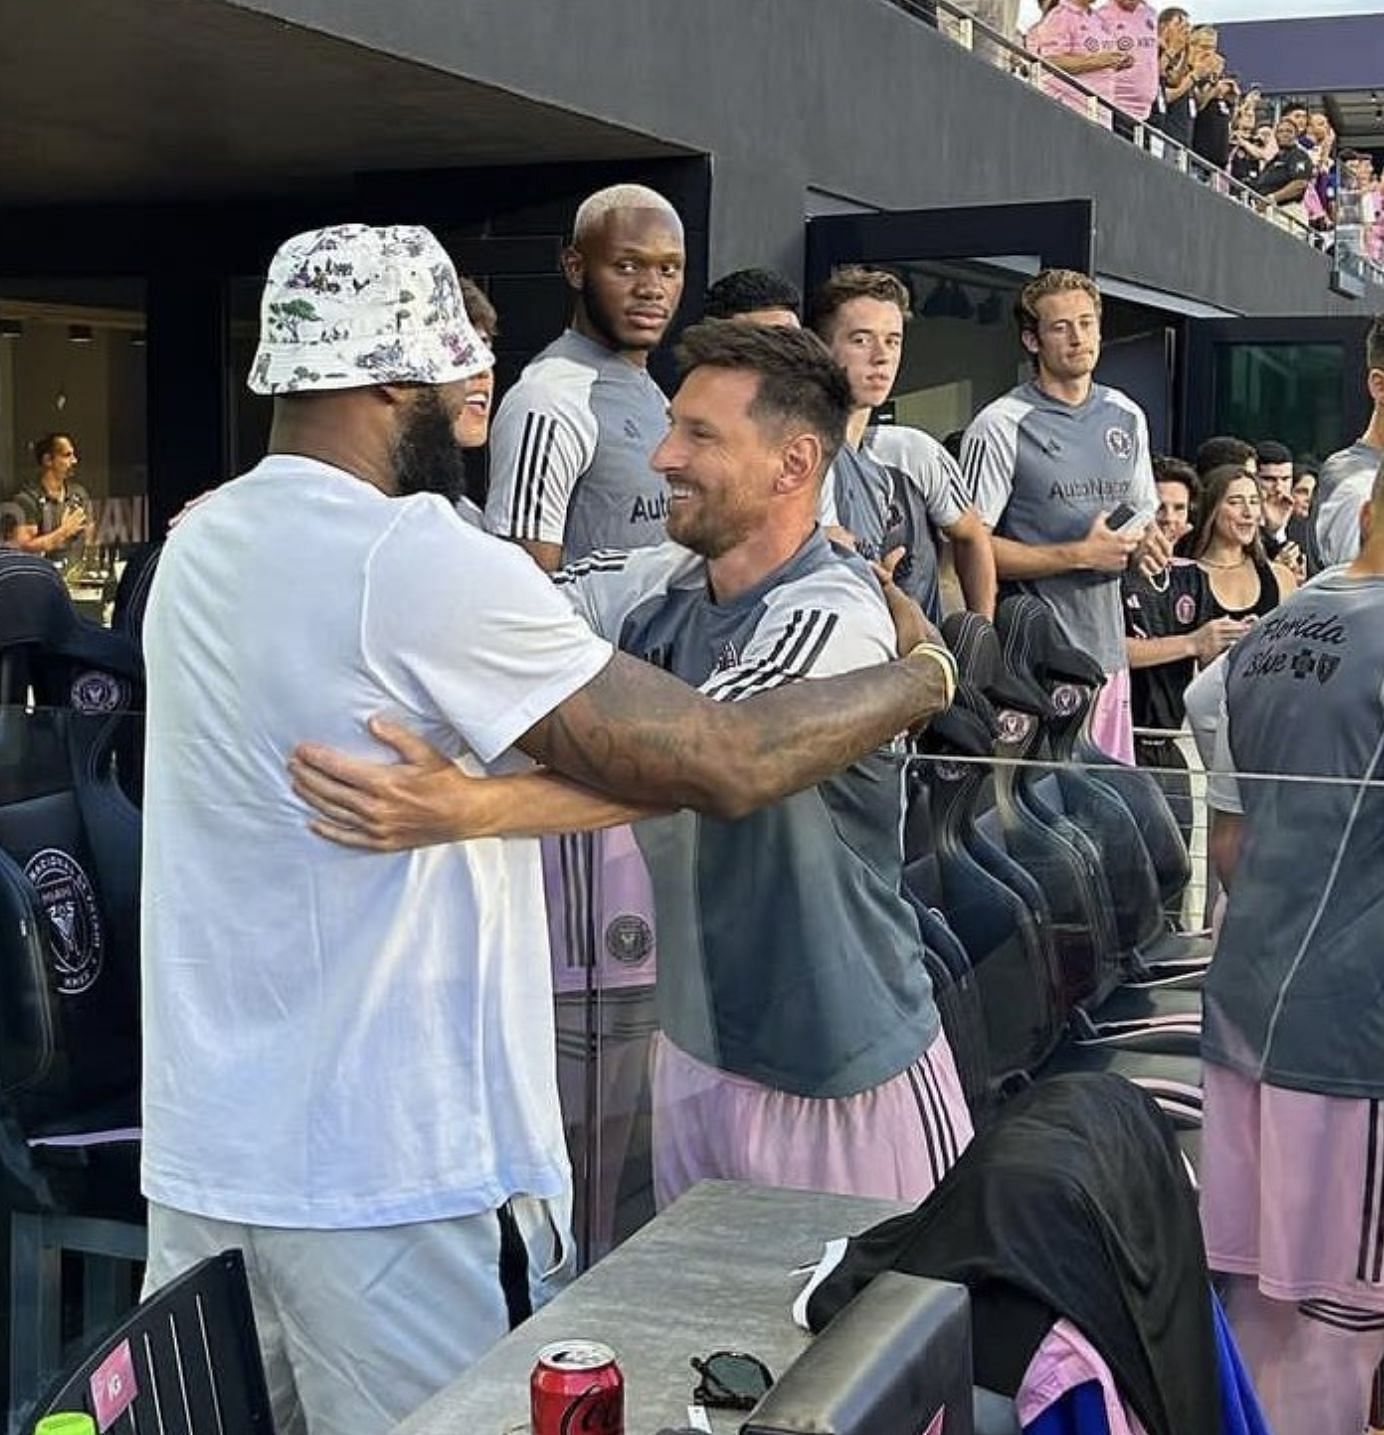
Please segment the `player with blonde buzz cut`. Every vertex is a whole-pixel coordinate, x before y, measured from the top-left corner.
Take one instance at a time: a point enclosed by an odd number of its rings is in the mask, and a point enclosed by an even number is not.
[[[662,213],[681,234],[683,224],[673,205],[657,191],[645,185],[630,183],[610,186],[591,194],[579,205],[573,224],[574,243],[579,246],[590,241],[600,228],[606,216],[626,210],[643,210]]]
[[[583,201],[576,212],[571,243],[562,252],[562,272],[575,300],[570,326],[529,363],[496,412],[491,439],[491,473],[486,515],[489,530],[521,544],[546,572],[602,548],[633,548],[663,541],[667,498],[648,461],[666,426],[667,398],[647,372],[648,355],[661,343],[682,298],[685,263],[683,226],[670,201],[648,187],[628,183],[600,190]]]

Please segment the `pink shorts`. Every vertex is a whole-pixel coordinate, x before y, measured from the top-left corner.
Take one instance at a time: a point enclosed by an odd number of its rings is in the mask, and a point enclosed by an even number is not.
[[[1135,764],[1129,670],[1127,668],[1108,675],[1105,683],[1097,695],[1090,718],[1090,736],[1095,745],[1112,758],[1129,765]]]
[[[1200,1174],[1202,1218],[1209,1266],[1214,1270],[1256,1278],[1262,1294],[1285,1302],[1321,1302],[1355,1311],[1384,1312],[1384,1102],[1300,1092],[1256,1081],[1224,1066],[1207,1062],[1204,1069],[1204,1125]]]
[[[946,1036],[942,1032],[907,1070],[868,1091],[838,1099],[805,1098],[776,1090],[699,1062],[659,1033],[653,1044],[653,1131],[655,1199],[660,1210],[701,1179],[715,1179],[917,1202],[930,1193],[973,1138],[973,1128]]]

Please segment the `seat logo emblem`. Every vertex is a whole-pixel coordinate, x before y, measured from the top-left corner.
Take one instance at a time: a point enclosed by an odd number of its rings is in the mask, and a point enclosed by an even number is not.
[[[85,715],[103,715],[118,711],[126,702],[125,686],[117,676],[101,671],[89,670],[80,673],[73,678],[70,690],[70,701],[74,710]]]
[[[1031,716],[1011,709],[1003,709],[998,714],[999,735],[1002,742],[1009,744],[1019,742],[1027,738],[1032,731],[1035,719]]]
[[[48,922],[53,979],[61,995],[77,995],[88,990],[98,980],[104,960],[104,937],[98,904],[91,884],[84,870],[70,855],[58,849],[48,848],[35,853],[25,865],[25,876],[35,888]]]

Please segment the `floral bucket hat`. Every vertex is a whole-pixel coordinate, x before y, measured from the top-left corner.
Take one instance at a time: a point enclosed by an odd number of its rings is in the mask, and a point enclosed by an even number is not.
[[[493,367],[494,357],[467,317],[454,265],[434,235],[422,226],[345,224],[306,232],[287,240],[273,257],[262,298],[260,341],[247,383],[253,392],[270,395],[356,388],[391,383],[441,384],[477,375]]]

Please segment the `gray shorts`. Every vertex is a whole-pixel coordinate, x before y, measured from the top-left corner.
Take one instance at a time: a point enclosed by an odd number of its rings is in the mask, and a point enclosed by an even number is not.
[[[225,1222],[150,1203],[146,1297],[196,1262],[231,1247],[244,1254],[277,1435],[383,1435],[461,1373],[510,1329],[511,1310],[525,1300],[537,1309],[574,1273],[565,1211],[533,1198],[514,1198],[507,1208],[513,1216],[506,1244],[521,1239],[528,1255],[528,1289],[506,1289],[501,1280],[502,1221],[497,1211],[440,1221],[365,1229],[284,1229]]]

